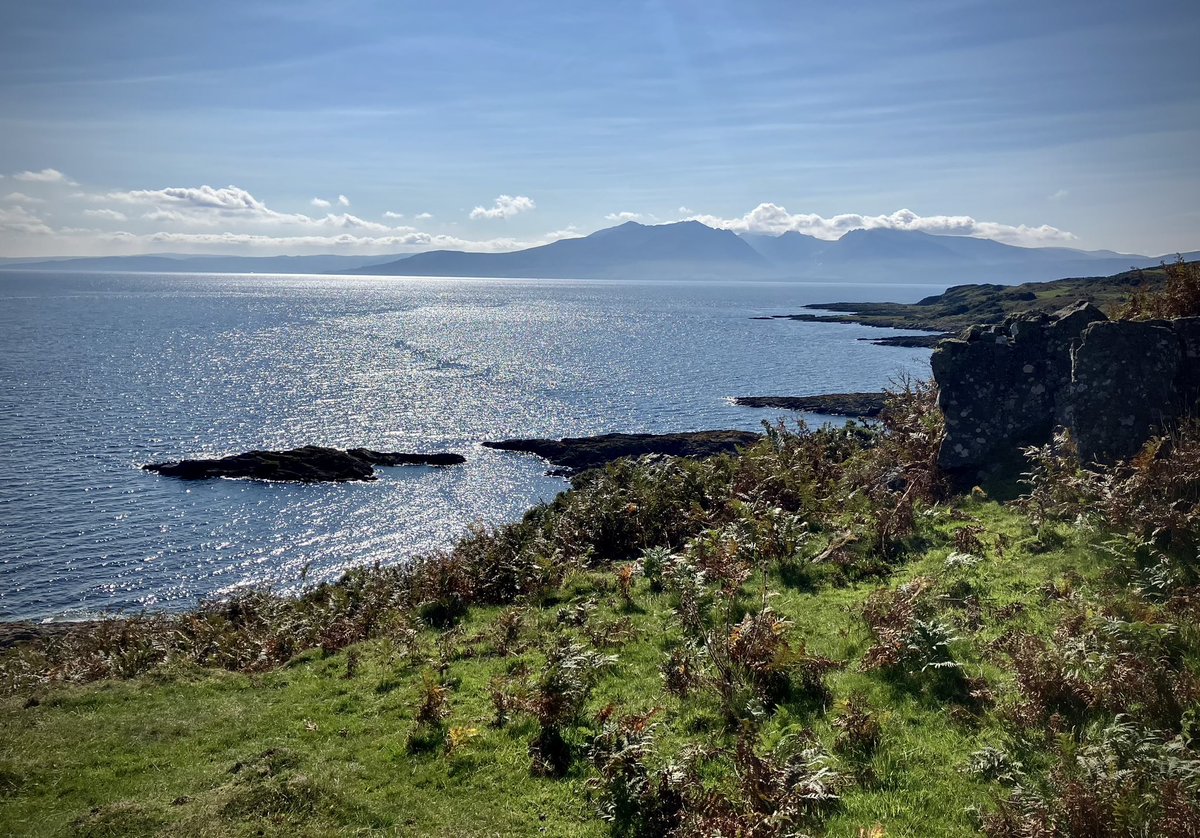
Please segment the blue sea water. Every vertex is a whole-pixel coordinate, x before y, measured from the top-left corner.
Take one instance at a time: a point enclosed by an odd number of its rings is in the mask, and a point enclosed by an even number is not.
[[[616,431],[664,432],[718,428],[760,429],[760,422],[796,415],[732,406],[730,396],[878,390],[900,375],[927,376],[929,351],[875,346],[858,339],[899,333],[857,326],[753,319],[828,300],[914,300],[942,289],[934,286],[755,283],[687,283],[286,276],[0,273],[0,619],[84,617],[101,611],[179,608],[250,583],[290,592],[365,563],[388,563],[448,545],[474,522],[501,523],[566,487],[536,458],[481,448],[480,441],[515,436],[564,436]],[[139,470],[147,462],[304,444],[416,451],[453,450],[469,458],[462,468],[386,468],[374,483],[301,485],[226,480],[183,482]]]

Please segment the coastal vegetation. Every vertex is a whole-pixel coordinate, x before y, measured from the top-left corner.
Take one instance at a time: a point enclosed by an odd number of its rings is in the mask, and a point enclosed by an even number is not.
[[[960,492],[936,466],[944,427],[932,383],[899,383],[875,425],[768,427],[761,441],[707,459],[627,458],[576,474],[569,490],[508,526],[476,530],[449,549],[412,563],[359,569],[294,599],[252,590],[181,615],[153,614],[95,622],[12,646],[0,655],[0,832],[31,835],[317,835],[330,834],[684,836],[1047,836],[1200,835],[1200,569],[1200,424],[1186,421],[1127,460],[1103,467],[1081,465],[1066,434],[1025,452],[1024,470]],[[1191,299],[1185,287],[1170,285],[1129,313],[1170,317]]]
[[[1179,260],[1153,268],[1135,269],[1105,277],[1072,278],[1012,285],[977,284],[959,285],[913,304],[891,303],[820,303],[808,307],[838,314],[798,314],[781,316],[787,319],[854,323],[889,328],[926,330],[948,334],[958,332],[970,326],[998,324],[1008,316],[1039,312],[1048,314],[1081,300],[1090,302],[1111,316],[1138,318],[1147,317],[1192,316],[1200,312],[1195,309],[1197,275],[1200,271],[1200,262]]]

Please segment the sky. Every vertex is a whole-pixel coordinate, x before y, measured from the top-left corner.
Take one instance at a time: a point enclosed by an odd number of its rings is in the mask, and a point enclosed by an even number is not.
[[[710,0],[583,3],[467,2],[148,2],[8,1],[0,9],[0,256],[100,255],[151,252],[378,254],[438,249],[507,250],[584,234],[628,219],[659,224],[689,218],[742,232],[801,232],[831,239],[856,227],[888,227],[984,237],[1030,246],[1054,245],[1158,255],[1200,248],[1200,2],[967,0],[835,3]]]

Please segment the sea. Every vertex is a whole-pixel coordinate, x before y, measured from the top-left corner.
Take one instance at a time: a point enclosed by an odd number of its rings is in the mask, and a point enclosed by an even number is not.
[[[484,449],[483,440],[730,428],[761,431],[762,422],[842,421],[819,416],[734,406],[731,397],[878,390],[906,376],[929,377],[928,350],[876,346],[862,339],[909,333],[861,326],[759,318],[798,312],[803,305],[834,300],[912,302],[944,286],[831,283],[590,281],[207,274],[75,274],[0,272],[0,619],[83,619],[106,613],[183,609],[251,584],[287,593],[337,577],[353,566],[396,563],[450,546],[473,525],[500,525],[568,487],[534,456]],[[382,468],[375,482],[303,485],[241,480],[182,481],[142,471],[144,463],[307,444],[422,452],[452,450],[468,458],[464,466]]]

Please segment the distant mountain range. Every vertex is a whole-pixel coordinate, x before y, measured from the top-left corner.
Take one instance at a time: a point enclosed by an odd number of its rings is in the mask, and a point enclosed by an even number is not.
[[[1099,276],[1173,260],[1176,254],[1153,256],[1055,247],[1039,248],[1019,247],[985,239],[886,229],[854,230],[831,242],[789,231],[777,236],[734,233],[690,221],[651,226],[629,222],[584,236],[513,252],[483,253],[442,250],[403,256],[302,256],[262,257],[159,255],[41,260],[0,260],[0,270],[288,273],[529,278],[764,279],[956,284],[976,282],[1011,284],[1073,276]],[[1183,253],[1184,259],[1200,258],[1200,252]]]

